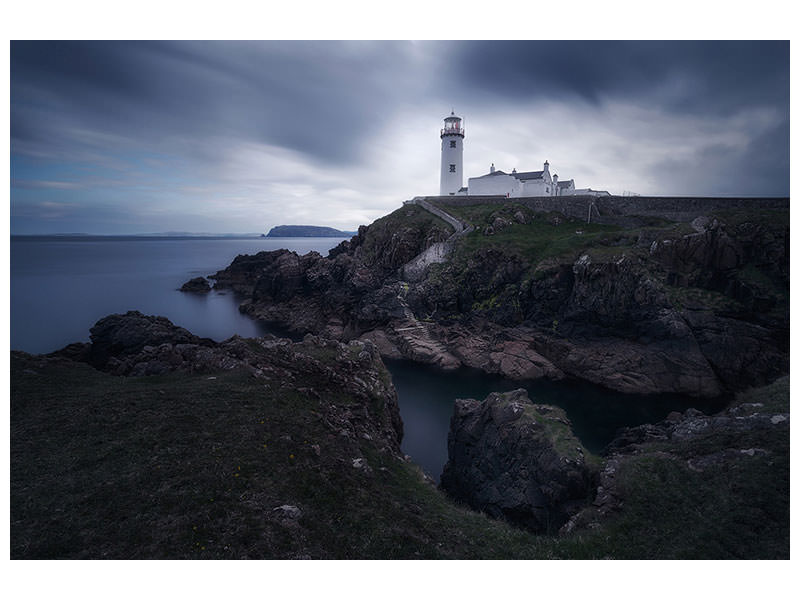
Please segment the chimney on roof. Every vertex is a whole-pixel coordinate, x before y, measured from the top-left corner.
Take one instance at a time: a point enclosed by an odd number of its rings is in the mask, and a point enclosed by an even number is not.
[[[491,163],[490,169],[489,171],[490,173],[494,173],[495,172],[495,168],[494,163]]]
[[[516,174],[516,172],[517,172],[515,168],[512,169],[512,174]]]
[[[544,173],[549,174],[549,162],[546,160],[544,163]]]

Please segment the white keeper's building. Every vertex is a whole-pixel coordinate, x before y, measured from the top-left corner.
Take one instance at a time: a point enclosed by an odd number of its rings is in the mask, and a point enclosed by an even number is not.
[[[444,119],[444,127],[440,130],[441,148],[440,195],[501,195],[509,197],[523,197],[577,195],[609,195],[608,192],[592,190],[591,188],[576,189],[573,179],[560,181],[557,175],[551,175],[548,161],[544,161],[543,170],[537,171],[518,172],[515,168],[509,173],[495,169],[493,162],[487,174],[469,178],[467,186],[463,187],[463,145],[465,134],[461,118],[452,113]]]

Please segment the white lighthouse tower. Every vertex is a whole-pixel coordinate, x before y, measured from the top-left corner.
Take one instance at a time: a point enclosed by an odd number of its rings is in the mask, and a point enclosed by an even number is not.
[[[461,125],[462,119],[452,114],[444,119],[444,127],[439,134],[442,141],[441,158],[440,195],[456,195],[463,185],[463,148],[464,130]]]

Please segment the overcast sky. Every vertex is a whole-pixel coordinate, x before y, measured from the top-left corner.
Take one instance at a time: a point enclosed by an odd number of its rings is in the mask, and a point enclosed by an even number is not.
[[[649,195],[789,196],[789,43],[779,42],[11,42],[11,233],[263,232],[278,224],[312,224],[354,229],[387,213],[415,195],[438,194],[440,127],[451,109],[465,119],[465,175],[484,175],[492,162],[501,170],[540,170],[545,159],[560,179],[574,179],[576,186]]]

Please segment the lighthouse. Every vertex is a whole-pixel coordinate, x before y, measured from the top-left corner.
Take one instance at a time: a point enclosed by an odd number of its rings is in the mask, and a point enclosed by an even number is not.
[[[456,116],[452,113],[444,119],[444,126],[439,133],[442,142],[441,155],[440,195],[444,196],[457,194],[463,185],[463,149],[464,131],[461,118]]]

